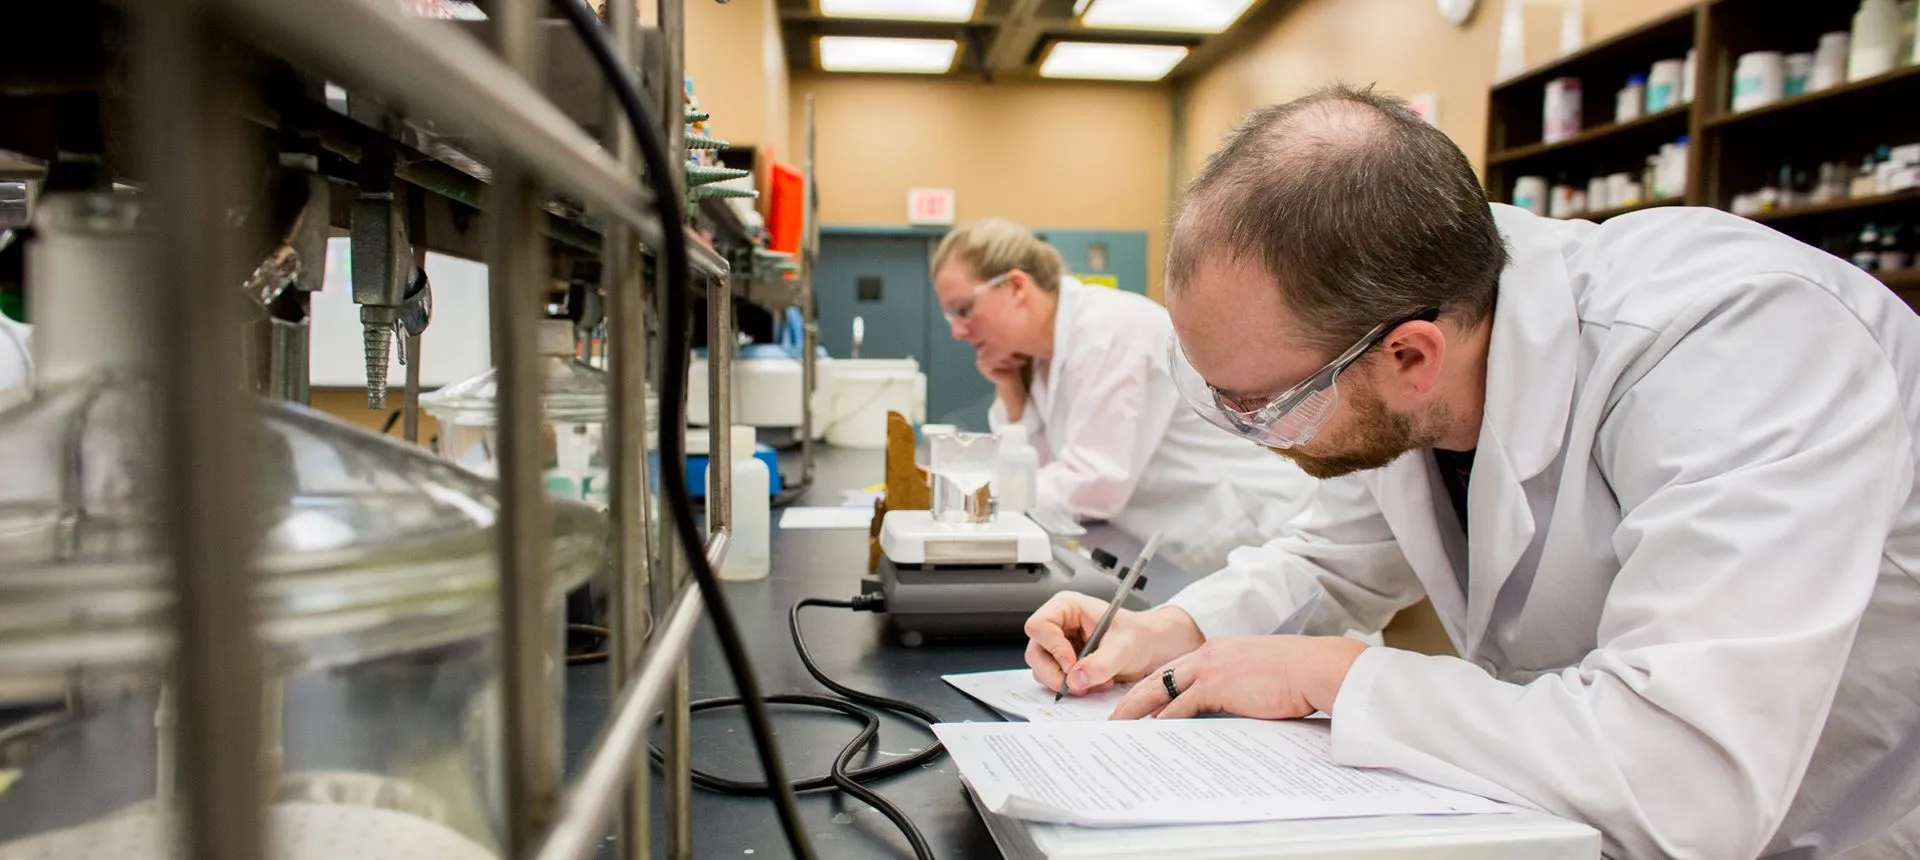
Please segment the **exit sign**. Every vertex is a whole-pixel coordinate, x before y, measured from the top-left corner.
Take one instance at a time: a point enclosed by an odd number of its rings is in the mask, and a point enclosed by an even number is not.
[[[908,191],[907,223],[913,225],[952,226],[955,222],[956,192],[952,189],[913,188]]]

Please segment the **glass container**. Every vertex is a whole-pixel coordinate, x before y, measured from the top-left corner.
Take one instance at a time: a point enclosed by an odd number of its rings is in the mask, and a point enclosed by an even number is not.
[[[200,515],[256,517],[263,535],[253,569],[253,601],[264,672],[262,763],[269,775],[274,860],[498,857],[502,818],[495,484],[415,448],[289,404],[260,401],[251,415],[224,418],[256,421],[259,467],[247,510]],[[164,488],[157,459],[162,406],[139,374],[107,363],[88,374],[69,364],[28,400],[0,417],[0,627],[0,860],[174,858],[170,813],[194,787],[182,782],[171,736],[176,710],[169,684],[172,589],[157,534]],[[551,646],[558,654],[562,598],[602,565],[607,536],[603,518],[587,504],[555,500],[549,503]],[[45,249],[73,239],[69,266],[27,264],[37,291],[89,288],[33,273],[76,270],[78,260],[102,277],[130,278],[139,270],[110,272],[101,223],[71,224],[52,218],[40,226]],[[557,714],[563,674],[551,662],[548,682]],[[41,333],[59,342],[72,327],[49,318]]]
[[[540,320],[536,335],[543,421],[543,477],[550,495],[588,502],[604,509],[607,503],[606,477],[610,453],[605,448],[609,382],[606,373],[578,361],[571,322],[563,319]],[[479,475],[497,476],[497,368],[420,397],[421,406],[440,423],[439,448],[442,456]]]
[[[941,522],[984,523],[991,521],[992,505],[988,488],[996,473],[999,444],[998,438],[990,434],[960,433],[942,433],[929,437],[930,452],[929,465],[933,478],[934,519]]]

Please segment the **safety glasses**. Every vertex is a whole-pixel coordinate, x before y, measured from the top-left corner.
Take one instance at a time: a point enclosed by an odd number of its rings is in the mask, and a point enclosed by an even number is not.
[[[973,288],[967,299],[951,308],[942,307],[943,317],[950,326],[957,321],[964,322],[970,318],[978,297],[1009,280],[1014,271],[1008,271]]]
[[[1431,309],[1378,326],[1308,378],[1264,403],[1250,407],[1208,384],[1191,365],[1177,339],[1171,340],[1169,366],[1177,388],[1188,405],[1209,423],[1269,448],[1286,449],[1309,443],[1334,413],[1339,401],[1338,376],[1400,326],[1413,321],[1435,321],[1440,310]]]

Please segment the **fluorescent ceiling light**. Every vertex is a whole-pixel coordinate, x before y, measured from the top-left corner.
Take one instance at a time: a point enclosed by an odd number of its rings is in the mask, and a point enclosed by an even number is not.
[[[1081,18],[1082,25],[1093,28],[1132,29],[1210,33],[1222,32],[1236,22],[1252,4],[1252,0],[1135,0],[1094,0]]]
[[[818,0],[819,12],[826,17],[958,22],[972,21],[976,10],[976,0]]]
[[[816,41],[821,70],[832,72],[875,72],[943,74],[952,68],[959,44],[955,40],[822,36]]]
[[[1156,81],[1163,78],[1188,55],[1189,49],[1183,46],[1078,42],[1058,42],[1052,46],[1041,66],[1039,73],[1042,77],[1142,81]]]

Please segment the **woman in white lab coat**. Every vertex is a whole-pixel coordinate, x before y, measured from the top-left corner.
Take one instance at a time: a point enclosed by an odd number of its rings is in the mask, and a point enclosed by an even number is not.
[[[1036,502],[1084,520],[1106,520],[1140,537],[1161,531],[1164,556],[1198,575],[1218,570],[1235,547],[1262,543],[1307,502],[1315,483],[1289,462],[1205,423],[1182,403],[1168,372],[1167,358],[1172,329],[1164,307],[1137,294],[1086,285],[1063,273],[1061,256],[1022,225],[988,219],[957,229],[941,242],[933,259],[935,290],[954,337],[975,347],[981,372],[994,382],[998,393],[989,415],[994,430],[1015,423],[1025,426],[1040,457]]]

